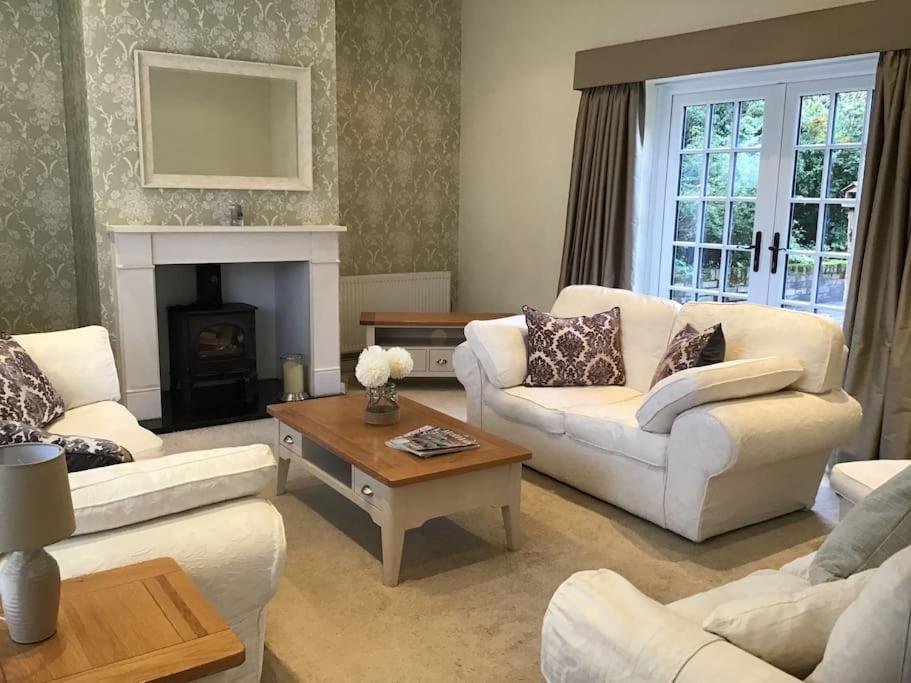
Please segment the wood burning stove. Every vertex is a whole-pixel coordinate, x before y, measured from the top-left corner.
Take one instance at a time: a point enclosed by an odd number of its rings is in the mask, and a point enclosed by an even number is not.
[[[252,404],[257,401],[257,387],[255,306],[243,303],[221,303],[220,265],[197,265],[197,302],[193,304],[168,307],[171,392],[185,408],[192,403],[194,389],[206,385],[233,384],[238,386],[239,392],[220,391],[214,392],[220,402]]]

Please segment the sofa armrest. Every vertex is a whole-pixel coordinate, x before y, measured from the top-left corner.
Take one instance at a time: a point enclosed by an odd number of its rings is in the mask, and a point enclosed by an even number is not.
[[[668,447],[668,459],[684,459],[688,465],[711,475],[742,467],[755,467],[812,454],[827,452],[846,443],[859,427],[862,413],[859,403],[840,389],[823,394],[813,394],[796,391],[783,391],[760,396],[701,405],[681,413],[673,422]]]
[[[683,681],[729,680],[735,671],[737,681],[780,683],[797,681],[788,675],[729,644],[641,593],[620,575],[608,570],[576,572],[559,587],[552,598],[546,612],[542,629],[542,672],[548,683],[586,683],[590,681],[637,681],[655,683]]]
[[[103,326],[90,326],[80,328],[53,332],[17,335],[13,338],[22,346],[48,378],[63,399],[66,410],[101,401],[120,401],[120,386],[108,332]]]
[[[482,429],[482,414],[484,373],[478,358],[466,342],[462,342],[453,353],[453,367],[457,378],[464,388],[466,396],[466,405],[467,421],[472,425]]]
[[[228,500],[258,495],[274,488],[277,466],[270,448],[264,444],[216,449],[184,453],[79,472],[69,475],[76,520],[75,536],[127,526]]]
[[[507,388],[521,384],[527,376],[527,352],[526,347],[527,327],[523,314],[492,320],[478,320],[470,322],[465,328],[465,335],[469,346],[478,359],[488,380],[497,388]]]

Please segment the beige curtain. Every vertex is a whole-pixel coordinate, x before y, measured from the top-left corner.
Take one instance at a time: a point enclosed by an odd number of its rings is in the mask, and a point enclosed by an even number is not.
[[[630,288],[632,283],[634,223],[634,186],[637,153],[641,145],[644,128],[644,83],[631,83],[592,88],[582,91],[576,126],[560,284],[560,288],[573,284],[595,284],[612,287]]]
[[[861,402],[864,411],[863,426],[851,445],[838,455],[840,460],[911,458],[911,50],[886,52],[880,55],[865,166],[863,191],[858,216],[854,262],[845,321],[845,331],[850,347],[845,386],[847,391]]]

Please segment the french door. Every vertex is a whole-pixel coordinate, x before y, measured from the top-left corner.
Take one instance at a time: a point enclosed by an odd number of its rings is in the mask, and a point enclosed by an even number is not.
[[[842,319],[853,251],[853,230],[861,184],[873,80],[871,75],[675,95],[671,101],[659,287],[663,294],[679,301],[750,301],[822,314]]]

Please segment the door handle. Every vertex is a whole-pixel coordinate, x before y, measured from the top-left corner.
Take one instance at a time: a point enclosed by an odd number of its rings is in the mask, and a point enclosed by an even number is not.
[[[754,243],[751,245],[736,245],[740,248],[753,251],[753,257],[752,268],[753,272],[758,272],[760,265],[762,238],[762,232],[756,231],[754,238]]]
[[[771,274],[776,274],[777,272],[779,260],[779,252],[785,249],[780,246],[781,234],[780,232],[775,232],[773,238],[772,245],[768,248],[771,253],[772,251]]]

